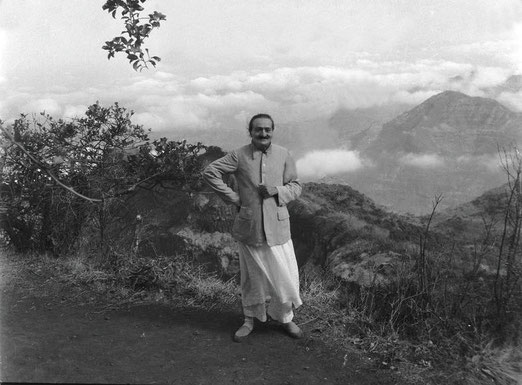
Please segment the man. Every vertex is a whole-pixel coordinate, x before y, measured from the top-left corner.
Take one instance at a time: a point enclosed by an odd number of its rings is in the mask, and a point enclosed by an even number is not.
[[[302,188],[298,180],[295,164],[287,149],[271,143],[275,127],[273,120],[268,114],[259,114],[252,117],[249,123],[250,144],[235,150],[210,164],[204,171],[203,178],[222,199],[237,206],[238,212],[233,225],[232,234],[239,243],[239,255],[241,278],[241,288],[244,323],[234,335],[234,341],[239,342],[250,334],[254,327],[254,316],[264,323],[267,319],[267,314],[273,319],[282,323],[287,333],[294,338],[301,338],[304,334],[293,321],[293,307],[298,308],[302,303],[299,293],[299,281],[297,264],[290,234],[289,214],[286,205],[300,195]],[[235,174],[239,192],[234,191],[223,182],[224,174]]]

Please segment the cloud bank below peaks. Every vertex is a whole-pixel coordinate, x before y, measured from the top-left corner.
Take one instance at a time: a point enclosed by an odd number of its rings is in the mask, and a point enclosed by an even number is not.
[[[82,87],[74,78],[57,79],[55,87],[42,87],[22,81],[23,77],[10,79],[0,84],[0,90],[6,95],[0,107],[0,117],[5,121],[16,118],[20,113],[38,113],[45,110],[57,117],[71,118],[80,113],[79,107],[89,105],[98,100],[105,105],[118,101],[121,106],[134,110],[137,123],[169,135],[179,130],[190,129],[195,131],[219,128],[244,128],[249,117],[261,111],[271,113],[277,124],[298,122],[329,117],[341,108],[346,109],[370,108],[397,104],[416,105],[441,91],[450,89],[476,96],[486,96],[482,88],[500,85],[512,74],[504,68],[473,65],[442,60],[392,61],[374,61],[366,59],[342,66],[311,66],[281,67],[264,70],[250,69],[221,74],[210,74],[194,78],[179,76],[165,71],[134,74],[127,77],[117,77],[110,81],[92,81]],[[511,104],[522,105],[522,95],[510,95]]]
[[[444,158],[436,154],[416,154],[410,153],[401,157],[399,161],[401,164],[415,167],[420,168],[434,168],[444,166],[445,162]]]
[[[296,164],[299,176],[303,179],[317,179],[329,176],[357,171],[363,167],[363,163],[358,152],[339,149],[333,149],[331,150],[317,150],[309,152],[301,158],[297,160]]]

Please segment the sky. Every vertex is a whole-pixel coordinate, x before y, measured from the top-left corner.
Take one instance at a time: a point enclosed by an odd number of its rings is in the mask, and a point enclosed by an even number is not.
[[[102,10],[103,0],[0,0],[0,119],[8,124],[22,113],[46,113],[67,119],[82,115],[88,106],[97,101],[107,106],[115,102],[135,111],[134,122],[170,137],[182,130],[204,135],[226,129],[245,130],[249,117],[258,112],[270,112],[277,123],[293,123],[330,117],[336,110],[385,106],[399,103],[413,106],[448,88],[474,96],[486,96],[485,90],[500,86],[512,75],[522,74],[522,0],[286,0],[236,0],[146,1],[145,15],[156,10],[168,16],[159,29],[153,31],[147,45],[153,54],[163,58],[157,67],[135,73],[122,54],[109,61],[101,46],[122,30],[122,22]],[[514,111],[522,111],[522,94],[506,90],[495,97]],[[322,153],[310,153],[303,157],[300,164],[314,164]],[[337,152],[341,164],[354,154]],[[361,161],[354,158],[349,167],[355,168]]]

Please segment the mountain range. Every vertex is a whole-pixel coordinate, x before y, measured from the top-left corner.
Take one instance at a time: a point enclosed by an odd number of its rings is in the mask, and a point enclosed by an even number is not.
[[[414,108],[400,115],[383,126],[378,136],[366,150],[367,154],[374,157],[388,157],[400,154],[435,154],[452,158],[456,158],[464,156],[481,156],[487,154],[497,154],[498,145],[504,147],[509,146],[512,141],[519,138],[522,125],[522,115],[513,112],[496,101],[492,99],[468,96],[459,92],[445,91],[430,98]]]
[[[351,150],[357,151],[368,166],[354,172],[335,176],[335,183],[344,183],[350,185],[391,210],[416,214],[425,214],[431,210],[435,196],[443,195],[440,208],[454,207],[471,200],[486,191],[505,183],[506,179],[500,163],[500,154],[504,151],[510,151],[522,138],[522,115],[512,111],[493,99],[478,97],[471,97],[459,92],[445,91],[432,97],[415,107],[380,125],[374,123],[364,130],[354,131],[349,118],[344,121],[344,129],[341,121],[335,124],[341,138],[342,134],[352,145]],[[326,178],[321,181],[328,183],[330,179]],[[360,120],[356,120],[355,125],[360,125]]]

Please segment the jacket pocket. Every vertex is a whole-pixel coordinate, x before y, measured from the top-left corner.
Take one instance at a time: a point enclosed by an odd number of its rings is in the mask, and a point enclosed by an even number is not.
[[[287,219],[290,217],[289,214],[288,210],[286,206],[282,206],[277,208],[277,217],[279,221],[282,221]]]

